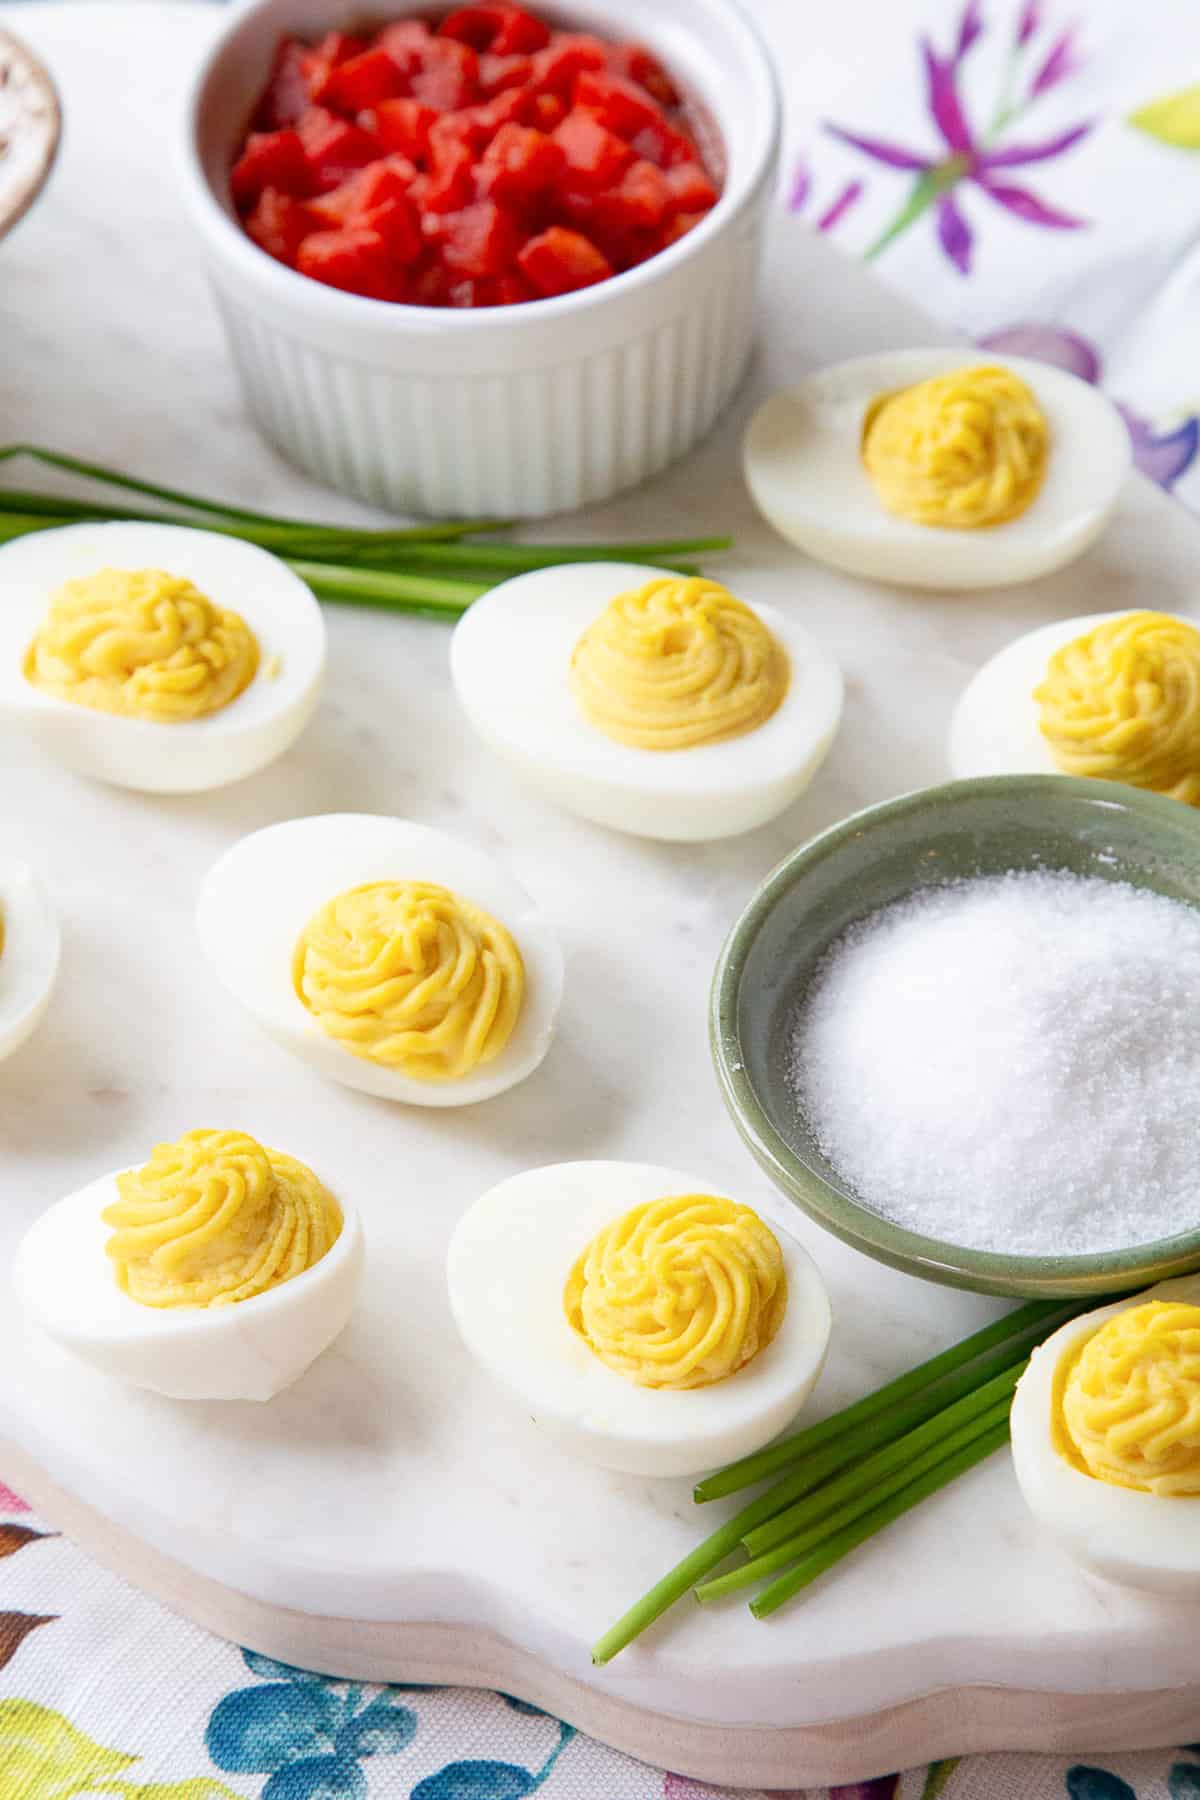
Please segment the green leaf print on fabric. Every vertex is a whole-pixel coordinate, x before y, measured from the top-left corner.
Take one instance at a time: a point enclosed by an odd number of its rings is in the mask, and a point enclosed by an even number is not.
[[[1200,83],[1148,103],[1130,115],[1129,121],[1135,128],[1167,145],[1190,150],[1200,150]]]
[[[126,1800],[244,1800],[210,1776],[164,1783],[142,1783],[125,1774],[139,1759],[136,1755],[100,1746],[72,1725],[62,1714],[29,1700],[11,1699],[0,1702],[0,1789],[7,1800],[74,1800],[75,1796],[110,1795]]]

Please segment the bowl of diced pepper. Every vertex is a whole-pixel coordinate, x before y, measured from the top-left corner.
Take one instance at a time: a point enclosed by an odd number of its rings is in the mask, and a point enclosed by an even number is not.
[[[636,484],[693,445],[728,399],[748,356],[761,225],[778,158],[778,103],[770,65],[753,30],[729,0],[608,0],[566,17],[499,0],[438,11],[395,8],[329,21],[328,0],[250,0],[221,32],[191,95],[183,176],[250,408],[270,438],[311,473],[362,498],[400,509],[451,514],[560,512]]]

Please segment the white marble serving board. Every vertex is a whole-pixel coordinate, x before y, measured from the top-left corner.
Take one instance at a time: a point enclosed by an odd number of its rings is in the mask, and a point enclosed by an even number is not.
[[[269,1405],[179,1404],[121,1389],[71,1363],[0,1306],[0,1464],[97,1551],[210,1623],[349,1671],[514,1685],[643,1755],[667,1743],[629,1719],[674,1720],[673,1761],[716,1779],[848,1779],[919,1755],[996,1744],[1168,1740],[1195,1718],[1195,1644],[1196,1608],[1090,1583],[1035,1533],[1002,1455],[897,1525],[766,1626],[739,1607],[702,1612],[686,1604],[604,1671],[591,1670],[587,1645],[716,1518],[693,1508],[687,1483],[623,1479],[571,1462],[502,1402],[458,1344],[441,1286],[442,1253],[455,1218],[483,1188],[520,1167],[588,1155],[682,1164],[786,1224],[818,1258],[834,1296],[835,1342],[815,1408],[834,1407],[993,1315],[994,1303],[919,1283],[860,1257],[790,1211],[748,1159],[718,1101],[706,1043],[707,982],[721,939],[752,888],[796,842],[864,803],[946,777],[943,737],[951,703],[975,665],[1008,637],[1046,620],[1130,603],[1193,607],[1200,543],[1193,520],[1141,480],[1132,481],[1113,530],[1074,570],[1014,594],[921,597],[862,585],[810,565],[758,524],[740,481],[737,446],[748,409],[768,387],[830,358],[944,335],[779,211],[775,221],[759,365],[731,415],[690,462],[630,498],[554,528],[563,536],[675,536],[728,526],[739,540],[722,573],[748,598],[795,610],[845,668],[849,696],[842,733],[811,795],[768,829],[712,847],[666,847],[627,839],[558,815],[480,754],[455,709],[443,626],[330,607],[331,681],[321,713],[293,752],[263,775],[217,795],[161,801],[94,787],[42,761],[17,736],[0,734],[0,844],[44,872],[66,928],[62,981],[34,1041],[0,1071],[0,1263],[36,1212],[99,1172],[139,1160],[152,1142],[198,1124],[239,1126],[306,1159],[363,1210],[369,1241],[365,1291],[353,1325],[297,1386]],[[64,153],[43,201],[0,251],[0,440],[33,439],[247,503],[330,518],[366,515],[300,480],[250,429],[172,189],[169,137],[185,78],[220,15],[200,6],[21,7],[19,28],[50,65],[66,104]],[[267,1042],[218,990],[199,957],[190,916],[202,872],[238,836],[273,820],[332,809],[393,811],[461,833],[504,861],[560,928],[569,966],[559,1038],[540,1073],[498,1100],[458,1112],[405,1110],[327,1085]],[[843,1723],[943,1691],[936,1731],[918,1741]],[[825,1748],[798,1764],[768,1751],[797,1727]],[[1020,1723],[1001,1689],[1043,1692]],[[976,1686],[1001,1695],[987,1715],[954,1693]],[[792,0],[761,1],[764,24],[781,29]],[[1084,1714],[1049,1696],[1107,1697]]]

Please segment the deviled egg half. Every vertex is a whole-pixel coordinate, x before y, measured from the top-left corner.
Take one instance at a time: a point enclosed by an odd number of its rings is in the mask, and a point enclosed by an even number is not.
[[[1132,462],[1128,432],[1117,410],[1100,391],[1070,374],[1030,359],[983,357],[962,349],[913,349],[863,356],[823,369],[767,400],[752,419],[744,443],[745,479],[760,510],[781,534],[819,560],[873,580],[937,589],[993,588],[1039,578],[1073,560],[1094,541],[1110,517]]]
[[[361,1276],[364,1240],[358,1212],[333,1195],[309,1167],[239,1131],[197,1130],[155,1148],[144,1166],[103,1177],[53,1206],[32,1225],[18,1248],[13,1277],[18,1300],[31,1320],[62,1347],[114,1379],[176,1398],[267,1400],[294,1381],[341,1332],[352,1311]]]
[[[33,871],[25,863],[0,861],[0,1061],[15,1052],[31,1035],[46,1011],[56,982],[61,950],[60,928],[47,896]]]
[[[253,774],[287,750],[307,724],[320,697],[325,665],[325,623],[311,590],[276,557],[254,545],[201,529],[133,521],[75,525],[27,535],[0,547],[0,712],[52,756],[82,775],[144,792],[181,793],[215,788]]]
[[[585,1161],[548,1166],[511,1177],[485,1193],[461,1219],[450,1244],[447,1267],[450,1307],[468,1350],[539,1428],[588,1461],[627,1473],[665,1477],[695,1474],[749,1453],[780,1433],[801,1407],[821,1373],[832,1323],[826,1290],[814,1263],[798,1244],[777,1236],[752,1209],[710,1191],[696,1178],[663,1167],[610,1161]]]
[[[840,720],[843,694],[840,670],[804,629],[773,608],[751,608],[714,581],[671,575],[644,565],[599,562],[545,568],[505,581],[474,604],[456,627],[451,645],[451,672],[458,699],[480,739],[519,774],[568,811],[614,829],[662,840],[703,841],[746,832],[776,816],[804,791],[827,754]]]
[[[1137,610],[1090,615],[1041,627],[1016,639],[981,667],[961,696],[951,720],[948,753],[953,774],[960,778],[1008,773],[1059,773],[1122,782],[1200,805],[1200,626],[1176,615]]]
[[[1068,1322],[1036,1349],[1015,1393],[1011,1416],[1012,1454],[1020,1489],[1036,1520],[1072,1558],[1091,1571],[1118,1582],[1175,1595],[1200,1593],[1200,1275],[1174,1279]]]
[[[205,877],[197,909],[198,936],[214,970],[226,988],[279,1044],[336,1081],[379,1097],[427,1106],[456,1106],[484,1100],[525,1079],[545,1058],[563,995],[563,961],[557,938],[524,889],[489,857],[447,835],[413,822],[373,815],[335,814],[290,821],[263,829],[234,844]]]

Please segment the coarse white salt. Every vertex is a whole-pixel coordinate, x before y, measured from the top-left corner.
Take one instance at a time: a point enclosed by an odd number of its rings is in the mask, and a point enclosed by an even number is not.
[[[1062,873],[1012,872],[921,890],[852,926],[820,961],[797,1014],[791,1070],[796,1097],[826,1157],[863,1203],[902,1225],[964,1247],[1023,1254],[1076,1254],[1122,1248],[1183,1232],[1200,1224],[1200,910],[1126,884]]]

